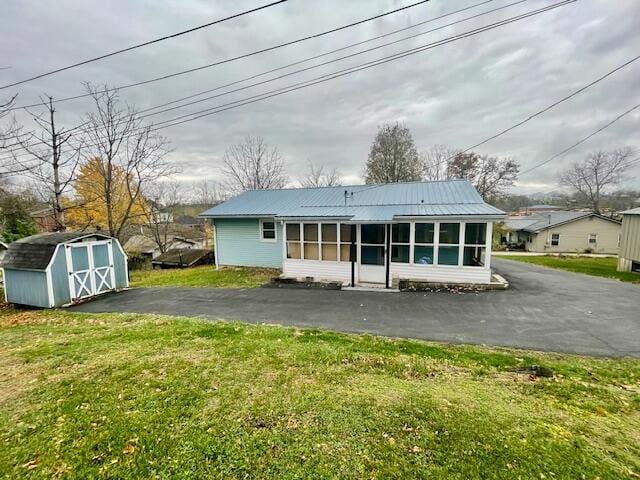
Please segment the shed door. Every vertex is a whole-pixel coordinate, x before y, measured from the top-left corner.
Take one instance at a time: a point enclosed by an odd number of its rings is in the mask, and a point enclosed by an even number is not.
[[[115,289],[115,277],[111,247],[111,241],[99,241],[97,242],[85,242],[74,244],[70,244],[66,246],[71,295],[73,300],[85,298]]]

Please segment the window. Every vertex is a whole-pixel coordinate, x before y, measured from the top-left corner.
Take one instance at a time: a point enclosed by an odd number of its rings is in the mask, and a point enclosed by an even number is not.
[[[434,243],[435,227],[433,223],[415,223],[414,244],[414,264],[423,264],[425,265],[434,263]]]
[[[409,263],[410,237],[410,224],[408,223],[392,224],[391,253],[390,261],[397,263]]]
[[[300,227],[300,223],[286,223],[286,235],[287,245],[286,250],[288,259],[301,259],[301,246]]]
[[[309,224],[305,223],[303,226],[303,255],[304,259],[311,260],[319,260],[319,254],[320,252],[319,247],[318,224]]]
[[[593,233],[590,233],[588,237],[588,242],[590,245],[594,245],[597,244],[597,234]]]
[[[261,240],[265,241],[276,242],[276,227],[274,221],[264,220],[260,221]]]
[[[460,231],[460,223],[440,223],[439,239],[438,262],[439,265],[458,265],[459,253]]]
[[[385,233],[386,225],[382,224],[365,224],[361,226],[361,256],[360,260],[363,265],[384,265]]]
[[[486,223],[467,223],[465,226],[465,235],[463,257],[463,266],[478,266],[480,267],[485,265],[486,245]]]
[[[551,236],[551,246],[559,246],[560,238],[560,234],[556,233],[553,233]]]
[[[338,261],[337,229],[337,224],[321,224],[321,250],[322,260],[327,261]]]
[[[347,262],[351,261],[351,243],[355,238],[355,225],[344,224],[340,224],[340,261],[343,261]]]

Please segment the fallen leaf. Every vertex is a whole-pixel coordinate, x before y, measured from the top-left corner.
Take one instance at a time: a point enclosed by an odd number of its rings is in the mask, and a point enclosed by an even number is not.
[[[22,467],[27,469],[28,470],[32,470],[38,467],[38,463],[37,460],[32,460],[27,463],[23,465],[22,466]]]
[[[131,444],[129,444],[123,449],[123,453],[129,455],[129,454],[133,454],[135,450],[135,446]]]

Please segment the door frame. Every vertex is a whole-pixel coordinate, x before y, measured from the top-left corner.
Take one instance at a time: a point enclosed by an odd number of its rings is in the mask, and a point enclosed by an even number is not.
[[[390,224],[385,222],[366,222],[358,225],[357,245],[358,247],[358,283],[370,283],[383,284],[385,288],[389,288],[389,266]],[[365,225],[382,225],[384,229],[384,237],[383,242],[379,244],[363,243],[362,240],[362,227]],[[362,259],[362,248],[367,246],[383,247],[383,263],[380,265],[371,265],[363,264]],[[376,268],[380,269],[380,277],[373,281],[362,278],[363,268],[366,272],[366,268]]]

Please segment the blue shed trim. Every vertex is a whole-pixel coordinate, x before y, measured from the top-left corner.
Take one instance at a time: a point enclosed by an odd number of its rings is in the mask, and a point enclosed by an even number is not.
[[[260,220],[274,220],[265,216],[258,218],[230,219],[214,219],[217,251],[215,253],[218,266],[249,266],[282,268],[283,247],[282,242],[283,235],[281,222],[276,222],[276,241],[262,241],[260,237]]]

